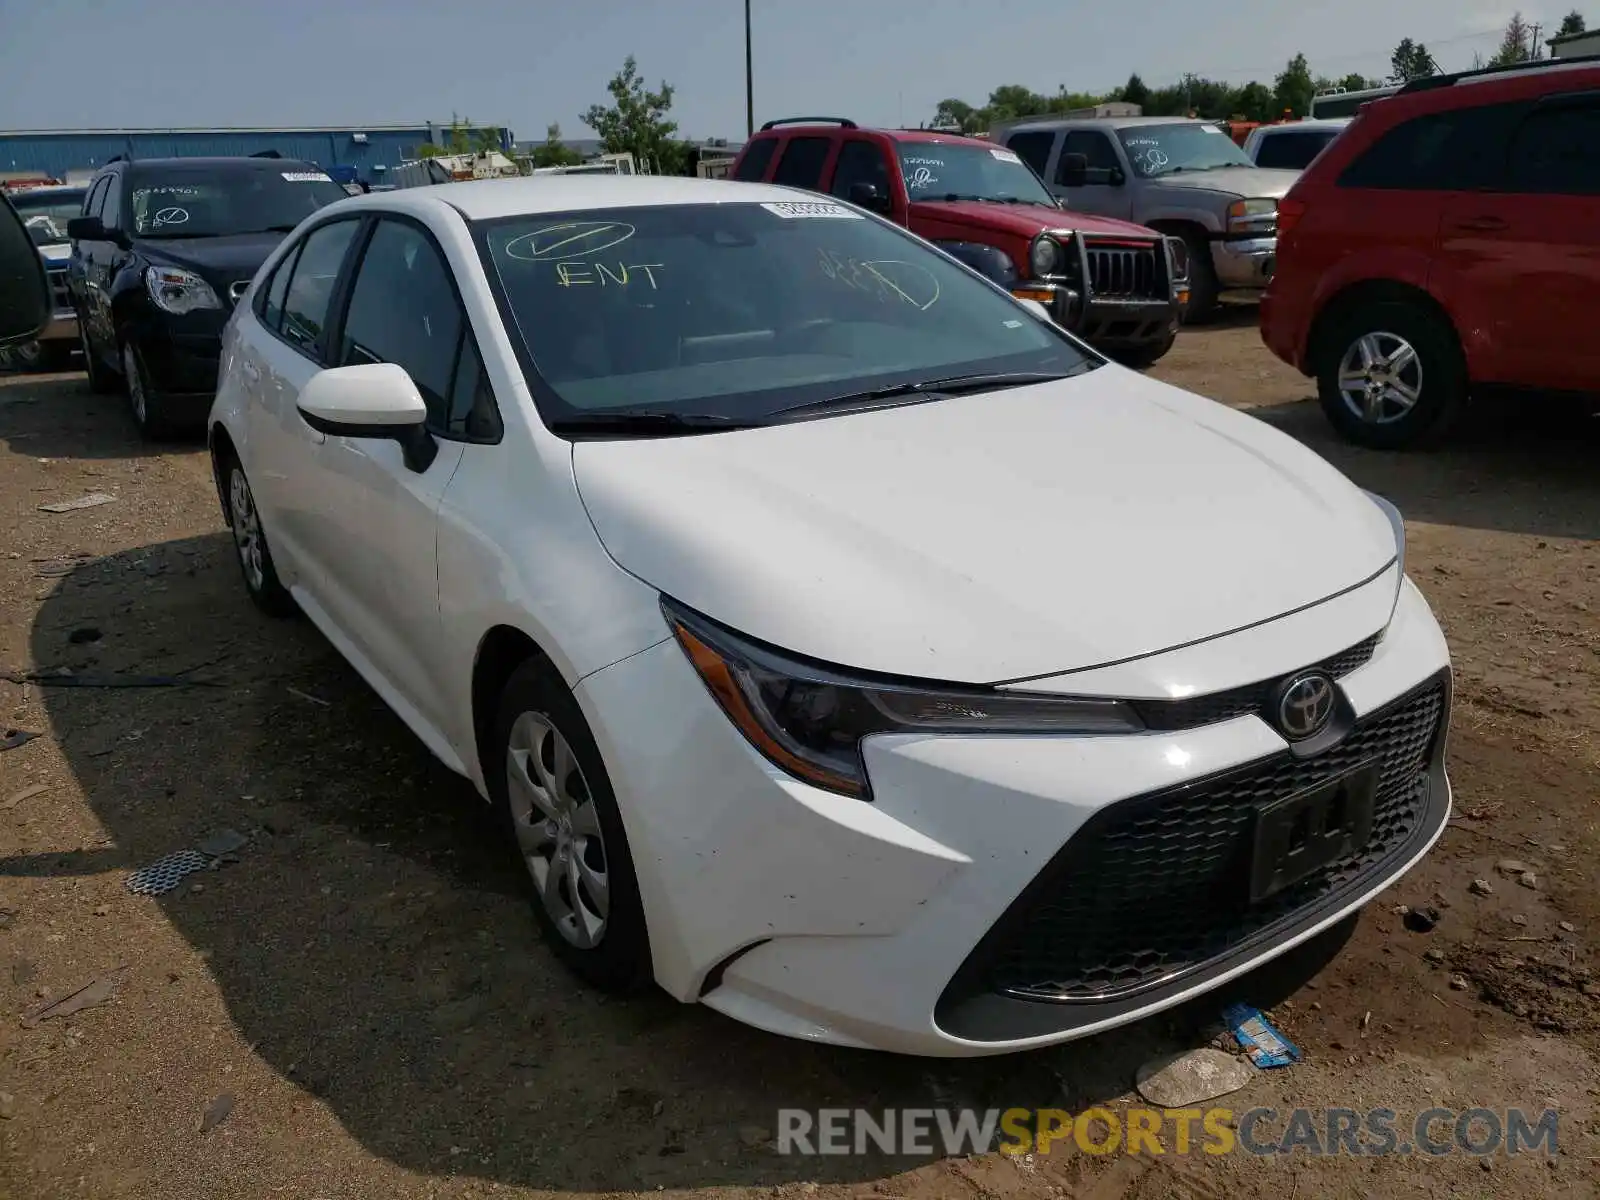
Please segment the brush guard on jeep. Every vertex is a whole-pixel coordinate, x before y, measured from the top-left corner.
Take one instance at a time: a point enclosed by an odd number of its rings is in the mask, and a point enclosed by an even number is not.
[[[1168,238],[1125,239],[1090,237],[1074,230],[1057,238],[1064,254],[1064,271],[1046,280],[1017,286],[1017,293],[1044,301],[1056,322],[1099,348],[1132,348],[1162,341],[1174,333],[1187,293],[1187,257],[1181,242]]]

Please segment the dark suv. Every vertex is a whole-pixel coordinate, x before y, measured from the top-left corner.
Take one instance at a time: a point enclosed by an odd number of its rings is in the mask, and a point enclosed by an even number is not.
[[[977,139],[942,132],[864,129],[846,119],[808,117],[767,122],[741,152],[731,174],[735,180],[766,182],[826,193],[878,213],[915,233],[1020,297],[1043,304],[1057,323],[1132,366],[1145,366],[1159,359],[1172,345],[1188,293],[1184,243],[1128,222],[1063,210],[1031,168],[1011,150]]]
[[[1346,130],[1311,165],[1278,206],[1278,262],[1261,309],[1261,335],[1273,353],[1316,379],[1327,418],[1347,437],[1366,446],[1397,449],[1440,438],[1463,409],[1471,391],[1492,386],[1551,392],[1600,393],[1600,346],[1594,313],[1600,289],[1600,62],[1600,56],[1532,63],[1422,79],[1365,106]]]
[[[182,158],[111,162],[92,181],[80,216],[67,223],[72,245],[68,279],[91,386],[100,393],[125,385],[140,432],[154,437],[202,429],[217,385],[222,328],[270,250],[307,215],[347,195],[325,172],[311,164],[274,157]]]

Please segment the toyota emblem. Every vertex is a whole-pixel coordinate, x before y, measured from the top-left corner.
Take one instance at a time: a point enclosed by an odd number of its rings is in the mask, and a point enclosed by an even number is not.
[[[1277,724],[1286,737],[1293,741],[1303,740],[1323,731],[1333,714],[1335,695],[1334,683],[1327,675],[1320,673],[1308,673],[1294,677],[1282,688],[1277,706]]]

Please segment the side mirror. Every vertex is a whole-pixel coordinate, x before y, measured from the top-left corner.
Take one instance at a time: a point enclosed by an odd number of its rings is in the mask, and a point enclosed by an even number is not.
[[[82,240],[95,241],[109,240],[109,235],[100,218],[93,216],[70,217],[67,226],[67,232],[70,239],[76,241]]]
[[[400,443],[407,467],[419,473],[428,470],[437,454],[437,444],[426,429],[427,407],[413,380],[403,368],[388,362],[328,368],[315,373],[301,391],[297,405],[300,415],[309,427],[326,435],[357,439],[386,439]]]
[[[848,191],[848,197],[851,203],[878,213],[887,213],[892,206],[890,201],[874,183],[859,181],[851,185]]]
[[[1088,171],[1087,156],[1077,153],[1062,155],[1058,169],[1058,181],[1063,187],[1083,187],[1088,181]]]
[[[0,192],[0,347],[31,342],[41,333],[50,319],[52,308],[49,290],[41,256],[21,218],[4,194]]]
[[[1121,167],[1111,167],[1108,172],[1108,183],[1112,186],[1119,187],[1125,185],[1126,181],[1126,176]]]

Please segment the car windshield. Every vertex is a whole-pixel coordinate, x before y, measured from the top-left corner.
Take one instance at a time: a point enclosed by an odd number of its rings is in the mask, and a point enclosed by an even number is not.
[[[223,236],[257,232],[288,232],[304,218],[333,201],[345,199],[348,193],[325,173],[307,165],[285,162],[267,167],[222,167],[169,168],[134,174],[130,201],[134,233],[143,237],[193,238]]]
[[[13,192],[10,197],[36,246],[43,246],[68,242],[67,221],[80,215],[87,189],[57,190],[53,189]]]
[[[546,418],[621,411],[657,416],[689,413],[747,422],[868,390],[974,373],[1075,373],[1098,361],[996,288],[893,226],[840,204],[817,201],[681,205],[539,214],[480,223],[486,260],[512,337],[520,336],[535,373],[529,384]]]
[[[898,144],[898,158],[910,201],[972,200],[1039,204],[1056,208],[1055,200],[1033,172],[1014,152],[1000,147],[981,147],[957,143],[909,141]]]
[[[1148,178],[1183,172],[1255,165],[1220,127],[1214,124],[1175,123],[1131,126],[1116,131],[1137,176]]]

